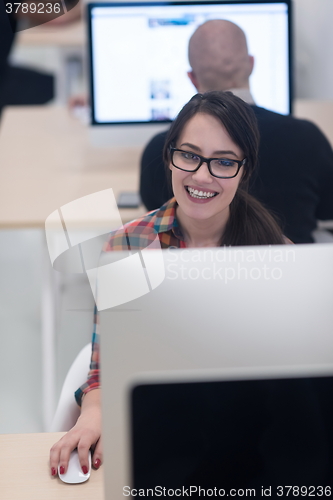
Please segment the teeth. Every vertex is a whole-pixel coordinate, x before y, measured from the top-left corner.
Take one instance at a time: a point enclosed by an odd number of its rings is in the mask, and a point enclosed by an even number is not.
[[[187,187],[187,190],[192,197],[201,199],[210,198],[214,197],[217,193],[207,192],[205,192],[192,189],[194,188]]]

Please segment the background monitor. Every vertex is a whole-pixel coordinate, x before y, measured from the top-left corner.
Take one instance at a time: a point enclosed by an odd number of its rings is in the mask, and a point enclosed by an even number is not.
[[[227,19],[239,25],[246,33],[250,54],[255,57],[255,67],[250,81],[252,94],[257,105],[287,115],[290,111],[291,95],[290,0],[222,1],[201,1],[197,2],[97,3],[88,5],[91,85],[92,125],[143,124],[162,124],[173,120],[181,108],[196,91],[186,74],[190,68],[188,60],[188,41],[198,26],[210,19]]]

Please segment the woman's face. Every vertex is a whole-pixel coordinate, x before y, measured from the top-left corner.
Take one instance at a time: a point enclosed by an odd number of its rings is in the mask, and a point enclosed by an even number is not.
[[[203,163],[197,172],[188,172],[180,170],[170,164],[170,168],[172,172],[172,183],[173,191],[180,209],[186,216],[194,219],[203,220],[221,216],[223,212],[225,221],[229,214],[229,206],[234,197],[243,174],[243,166],[235,178],[223,179],[213,177],[209,172],[207,164]],[[220,121],[211,115],[204,113],[198,113],[186,123],[175,147],[187,151],[201,155],[207,158],[214,157],[221,157],[239,160],[244,160],[243,152],[233,141]],[[196,190],[201,195],[200,199],[192,195]]]

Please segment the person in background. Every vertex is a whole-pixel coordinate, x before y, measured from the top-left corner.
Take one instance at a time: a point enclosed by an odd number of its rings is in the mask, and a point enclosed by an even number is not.
[[[6,9],[5,2],[0,2],[0,116],[2,110],[5,106],[20,105],[35,105],[46,104],[54,98],[54,77],[50,74],[45,73],[28,68],[12,66],[8,60],[14,41],[20,17],[27,21],[35,22],[44,19],[47,25],[58,26],[69,23],[79,18],[82,13],[78,4],[64,15],[47,22],[48,18],[47,14],[37,14],[29,13],[20,15],[20,11],[16,16],[13,12],[6,13]]]
[[[248,183],[257,164],[259,137],[255,115],[250,106],[230,92],[210,92],[205,94],[197,94],[185,105],[172,125],[164,149],[164,158],[168,175],[171,179],[174,196],[160,208],[128,224],[111,234],[105,251],[128,250],[129,243],[132,250],[147,248],[157,232],[162,248],[188,248],[291,243],[284,236],[279,226],[265,208],[247,192]],[[92,463],[96,469],[101,465],[102,457],[99,370],[99,341],[98,320],[96,315],[91,364],[87,382],[75,394],[77,402],[81,407],[81,414],[75,426],[59,441],[52,448],[50,454],[51,475],[56,477],[58,465],[61,473],[66,473],[70,452],[77,447],[82,471],[86,474],[88,467],[88,450],[93,447]]]
[[[285,235],[296,243],[304,243],[313,242],[312,233],[317,225],[317,221],[333,219],[333,154],[331,146],[317,126],[308,121],[282,115],[256,106],[250,91],[249,79],[254,66],[254,58],[248,54],[247,42],[244,32],[234,23],[224,20],[210,20],[199,26],[192,36],[189,43],[189,60],[192,70],[187,74],[198,92],[206,92],[212,90],[230,90],[252,106],[258,121],[260,135],[259,160],[259,168],[250,185],[250,193],[263,203],[281,221]],[[164,203],[172,194],[164,172],[164,164],[162,153],[167,131],[155,136],[145,148],[141,160],[140,192],[141,198],[148,210],[152,210]]]

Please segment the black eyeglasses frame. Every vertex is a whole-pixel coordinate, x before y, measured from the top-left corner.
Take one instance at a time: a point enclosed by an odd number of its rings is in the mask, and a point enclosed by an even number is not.
[[[243,160],[237,160],[223,157],[209,158],[204,157],[196,153],[176,148],[170,146],[170,157],[172,165],[176,168],[183,171],[190,172],[195,172],[199,170],[203,163],[206,163],[210,174],[214,177],[224,179],[229,179],[233,178],[237,176],[241,167],[246,163],[247,160],[246,156]],[[238,168],[236,172],[233,176],[225,177],[227,176],[218,176],[214,174],[211,170],[211,166],[210,165],[211,161],[216,160],[220,160],[218,159],[223,159],[232,161],[238,163]],[[173,156],[175,151],[180,151],[180,152],[193,154],[200,159],[199,165],[193,170],[189,170],[181,168],[174,164],[173,160]]]

